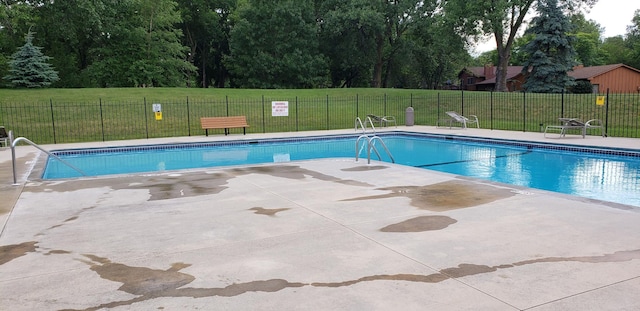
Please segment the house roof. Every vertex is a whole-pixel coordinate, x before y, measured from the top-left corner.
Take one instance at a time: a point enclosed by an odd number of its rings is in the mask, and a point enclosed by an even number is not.
[[[507,69],[506,79],[509,80],[522,73],[523,66],[508,66]],[[478,85],[495,84],[496,82],[496,77],[494,77],[490,79],[487,79],[476,84]]]
[[[611,65],[595,66],[575,68],[573,71],[569,71],[568,75],[576,79],[577,80],[581,80],[590,79],[608,72],[621,67],[629,69],[634,71],[640,73],[640,70],[623,64],[613,64]]]
[[[474,76],[477,77],[485,77],[484,67],[466,67],[462,70],[468,72]]]

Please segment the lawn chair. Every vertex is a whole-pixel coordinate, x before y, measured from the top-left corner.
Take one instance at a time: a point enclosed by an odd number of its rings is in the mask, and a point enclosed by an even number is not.
[[[9,137],[4,126],[0,126],[0,148],[2,145],[2,141],[4,144],[4,146],[8,146],[9,141]]]
[[[459,114],[453,111],[449,111],[445,113],[451,118],[439,120],[438,124],[439,127],[441,121],[442,122],[449,125],[449,128],[453,128],[453,122],[460,123],[462,128],[467,128],[469,124],[473,124],[475,123],[477,128],[479,128],[479,121],[476,115],[470,115],[471,118],[468,118]]]
[[[583,122],[576,118],[559,118],[561,125],[547,125],[544,132],[544,137],[547,137],[547,132],[550,130],[559,130],[560,137],[565,137],[568,130],[580,130],[583,138],[585,138],[587,133],[587,129],[600,129],[601,134],[602,138],[606,136],[603,125],[601,120],[597,119],[592,119],[586,122]]]
[[[382,117],[370,114],[366,116],[371,119],[372,122],[374,122],[378,123],[380,127],[384,126],[388,126],[389,123],[393,123],[397,129],[397,125],[395,117],[391,116],[384,116]]]

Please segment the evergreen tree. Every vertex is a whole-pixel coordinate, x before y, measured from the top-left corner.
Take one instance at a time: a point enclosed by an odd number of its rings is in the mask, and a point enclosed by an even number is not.
[[[45,55],[41,51],[41,47],[33,46],[33,32],[29,31],[26,36],[25,43],[18,51],[13,54],[11,60],[8,62],[10,67],[9,74],[3,78],[10,82],[14,87],[25,88],[37,88],[46,87],[59,79],[58,74],[48,62],[51,58]]]
[[[563,15],[562,11],[558,4],[557,0],[539,0],[538,5],[539,16],[533,18],[531,27],[527,30],[526,34],[534,34],[534,38],[522,49],[530,56],[524,63],[523,73],[526,75],[527,79],[523,86],[524,90],[529,92],[550,93],[559,93],[575,84],[575,80],[566,73],[571,70],[575,64],[575,51],[572,44],[575,39],[567,34],[573,29],[570,19]]]

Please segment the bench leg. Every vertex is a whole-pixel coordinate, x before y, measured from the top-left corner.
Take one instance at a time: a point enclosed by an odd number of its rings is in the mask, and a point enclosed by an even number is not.
[[[205,133],[208,138],[208,129],[205,129]]]
[[[246,127],[243,127],[243,135],[246,135]]]

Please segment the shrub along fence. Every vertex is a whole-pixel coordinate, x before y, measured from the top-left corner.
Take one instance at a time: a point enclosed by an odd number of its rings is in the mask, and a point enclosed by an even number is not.
[[[445,117],[445,111],[456,111],[464,115],[476,115],[480,119],[480,128],[529,132],[540,132],[549,124],[557,124],[560,117],[572,117],[584,120],[599,119],[604,123],[608,136],[640,138],[640,94],[546,94],[446,91],[404,96],[376,96],[322,97],[304,98],[300,97],[247,99],[194,100],[189,98],[179,101],[159,101],[149,102],[143,98],[138,101],[118,102],[103,101],[99,99],[94,102],[60,102],[16,103],[0,102],[0,124],[13,131],[16,137],[23,136],[39,144],[81,142],[205,135],[200,126],[200,117],[245,115],[250,126],[246,133],[256,133],[343,129],[353,128],[357,115],[363,119],[369,114],[395,116],[399,126],[405,124],[405,112],[408,107],[414,108],[414,124],[419,125],[436,125],[438,120]],[[273,116],[272,105],[273,101],[288,102],[287,110],[276,112],[286,116]],[[157,121],[154,109],[161,109],[162,119]],[[223,130],[210,130],[210,134],[223,134]],[[232,129],[230,133],[241,133],[242,129]]]

